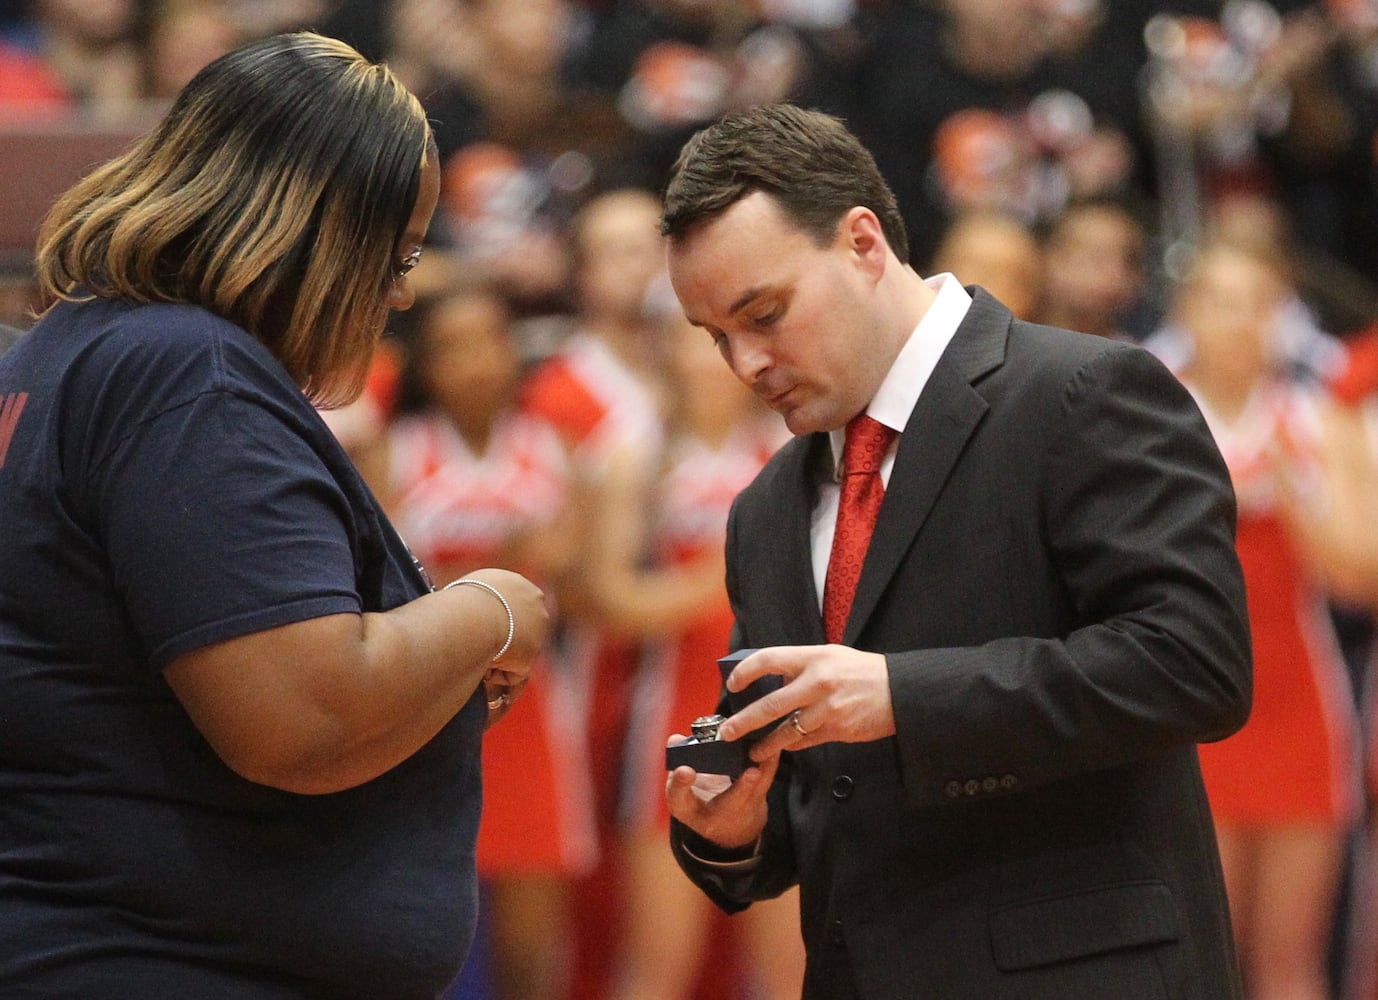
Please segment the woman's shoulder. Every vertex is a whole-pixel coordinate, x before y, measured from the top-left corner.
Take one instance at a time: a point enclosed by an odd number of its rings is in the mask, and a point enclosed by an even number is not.
[[[71,340],[72,359],[67,376],[78,381],[93,380],[104,386],[118,386],[145,399],[169,400],[232,387],[237,383],[285,383],[290,389],[290,381],[265,346],[238,325],[200,306],[175,303],[136,303],[118,300],[91,299],[82,301],[59,303],[45,319],[60,328],[52,333]]]
[[[71,309],[70,325],[77,331],[85,332],[111,352],[147,355],[162,353],[187,356],[213,348],[223,341],[253,340],[248,333],[232,322],[200,306],[188,304],[159,302],[141,303],[118,300],[91,300],[60,304],[57,309]]]
[[[113,365],[127,358],[138,364],[154,364],[161,356],[186,357],[213,350],[224,339],[248,338],[248,334],[231,322],[199,306],[173,303],[142,303],[110,298],[83,297],[58,302],[41,317],[36,329],[51,336],[53,349],[65,344],[77,359],[85,358],[88,364]]]

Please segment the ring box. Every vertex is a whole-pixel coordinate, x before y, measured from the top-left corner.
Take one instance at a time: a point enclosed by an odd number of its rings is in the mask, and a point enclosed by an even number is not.
[[[771,731],[777,723],[772,723],[732,741],[721,740],[716,729],[727,716],[711,715],[695,719],[690,737],[670,745],[666,750],[667,771],[686,764],[700,773],[725,775],[732,778],[738,777],[751,763],[749,752],[751,745]],[[784,680],[778,675],[767,675],[755,681],[739,692],[724,691],[723,706],[728,713],[734,714],[764,695],[780,687]],[[739,662],[757,650],[743,648],[717,660],[723,683]]]

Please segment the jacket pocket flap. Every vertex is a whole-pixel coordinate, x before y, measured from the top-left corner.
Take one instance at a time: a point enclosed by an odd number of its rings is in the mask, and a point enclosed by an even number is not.
[[[1172,942],[1178,938],[1177,916],[1171,892],[1162,882],[1145,882],[1102,887],[1064,896],[1044,899],[999,909],[989,918],[995,965],[1003,971],[1015,971],[1127,948]]]

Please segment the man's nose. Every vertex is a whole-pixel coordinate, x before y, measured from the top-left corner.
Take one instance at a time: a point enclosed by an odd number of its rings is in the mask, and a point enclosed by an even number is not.
[[[732,337],[729,343],[730,356],[729,361],[734,372],[741,381],[749,386],[754,384],[758,379],[770,366],[770,356],[758,338],[747,335]]]

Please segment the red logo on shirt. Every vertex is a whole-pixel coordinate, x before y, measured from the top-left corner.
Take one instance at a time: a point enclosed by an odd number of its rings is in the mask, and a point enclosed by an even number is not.
[[[4,466],[7,453],[20,416],[28,398],[28,393],[24,392],[7,394],[0,398],[0,469]]]

